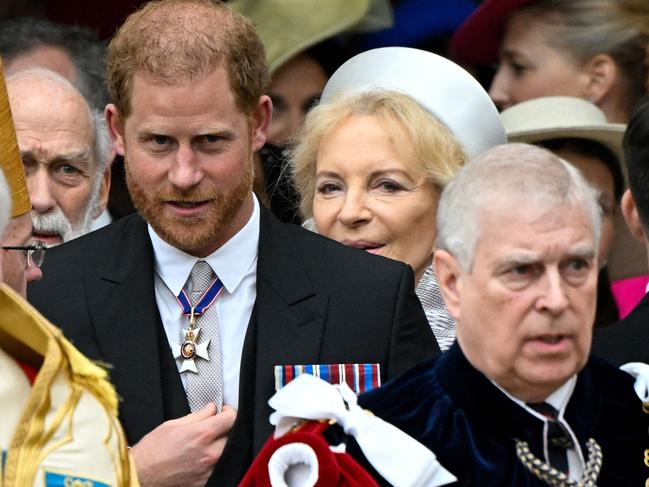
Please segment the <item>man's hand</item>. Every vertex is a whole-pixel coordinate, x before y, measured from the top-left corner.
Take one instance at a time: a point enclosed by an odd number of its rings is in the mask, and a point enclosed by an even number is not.
[[[223,451],[230,431],[236,418],[236,410],[229,406],[224,406],[220,414],[216,414],[216,406],[211,403],[204,408],[181,418],[166,421],[142,438],[130,451],[135,464],[140,482],[143,487],[150,486],[160,487],[169,486],[204,486]]]

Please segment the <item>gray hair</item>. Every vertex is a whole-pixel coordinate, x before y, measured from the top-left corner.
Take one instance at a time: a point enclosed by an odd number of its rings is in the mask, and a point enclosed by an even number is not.
[[[93,125],[95,138],[94,143],[94,156],[98,179],[101,179],[101,177],[111,162],[112,147],[112,141],[110,137],[106,120],[103,112],[96,109],[92,110],[91,119]]]
[[[566,51],[580,64],[586,63],[598,54],[609,54],[622,72],[629,103],[631,107],[647,88],[649,44],[649,2],[644,0],[542,0],[520,8],[519,12],[524,13],[534,19],[543,21],[558,27],[549,40],[554,46]]]
[[[0,238],[4,234],[4,230],[10,219],[11,212],[12,206],[12,200],[10,190],[2,170],[0,170]]]
[[[94,137],[92,151],[96,173],[96,177],[100,180],[109,163],[112,150],[112,142],[110,138],[106,121],[102,111],[91,107],[87,100],[77,88],[66,78],[55,72],[45,68],[36,67],[22,70],[12,74],[6,78],[7,83],[13,81],[17,82],[18,78],[36,78],[47,79],[58,84],[63,88],[78,95],[84,100],[88,113],[88,121],[92,126]]]
[[[576,168],[547,150],[527,144],[516,143],[497,146],[469,161],[445,189],[440,199],[437,212],[438,248],[446,250],[454,255],[465,271],[471,271],[475,252],[481,229],[480,216],[496,202],[502,202],[550,209],[567,204],[580,206],[590,216],[596,245],[599,241],[601,230],[601,210],[597,202],[598,194],[587,182]]]

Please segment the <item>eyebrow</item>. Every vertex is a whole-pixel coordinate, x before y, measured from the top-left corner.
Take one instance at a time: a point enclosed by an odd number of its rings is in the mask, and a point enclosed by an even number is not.
[[[401,175],[413,182],[415,181],[410,174],[406,171],[401,169],[384,169],[386,170],[371,171],[368,176],[371,179],[382,176],[388,176],[393,174],[397,174]],[[332,171],[320,171],[316,173],[316,177],[330,177],[339,178],[341,177],[339,173]]]
[[[191,134],[191,139],[212,135],[231,140],[235,138],[235,133],[232,129],[223,127],[225,128],[216,128],[201,130],[196,133]],[[141,141],[153,136],[161,136],[168,137],[172,139],[177,139],[177,135],[172,135],[166,130],[162,128],[145,127],[137,131],[137,138]]]
[[[508,255],[501,260],[496,262],[493,267],[494,271],[498,273],[503,271],[509,268],[521,265],[531,265],[537,263],[541,260],[539,256],[535,254],[526,253],[522,253],[513,253]]]
[[[501,49],[500,56],[502,58],[511,59],[515,57],[518,53],[515,51],[511,49],[503,49],[502,51]]]
[[[23,162],[27,161],[34,162],[41,162],[48,165],[54,162],[78,162],[86,160],[90,161],[93,152],[91,148],[89,147],[78,151],[67,153],[54,155],[54,157],[47,159],[40,157],[33,151],[28,150],[26,151],[20,151],[20,155]]]
[[[508,255],[502,260],[493,265],[496,272],[500,272],[511,267],[521,265],[532,265],[541,261],[543,258],[536,254],[519,252]],[[566,253],[565,258],[571,259],[574,258],[581,258],[587,260],[593,260],[596,254],[595,249],[589,245],[578,245],[571,249]]]
[[[579,246],[574,248],[569,252],[569,256],[574,257],[578,257],[583,258],[588,260],[590,259],[594,259],[596,254],[596,249],[592,246],[588,246],[582,245],[584,246]]]
[[[515,49],[508,48],[501,51],[500,56],[501,60],[505,60],[509,62],[514,62],[523,63],[529,65],[536,66],[533,59],[529,55],[522,51]]]

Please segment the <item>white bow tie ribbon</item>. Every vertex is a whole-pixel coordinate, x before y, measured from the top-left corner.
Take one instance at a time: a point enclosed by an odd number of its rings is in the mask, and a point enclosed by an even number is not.
[[[309,374],[303,374],[292,381],[270,398],[269,405],[276,411],[270,415],[270,423],[276,426],[275,439],[289,432],[299,420],[335,420],[346,433],[354,437],[366,458],[379,474],[395,487],[432,487],[446,485],[458,479],[445,469],[437,460],[433,452],[413,438],[397,428],[358,406],[356,395],[345,383],[333,385]]]
[[[638,362],[630,362],[619,367],[620,369],[632,375],[635,379],[634,388],[636,393],[640,399],[645,404],[649,402],[649,364]]]

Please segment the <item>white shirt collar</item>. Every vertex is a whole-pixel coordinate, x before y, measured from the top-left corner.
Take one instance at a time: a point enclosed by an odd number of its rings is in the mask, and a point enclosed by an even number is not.
[[[154,254],[154,269],[172,293],[176,296],[180,293],[195,263],[199,260],[204,260],[208,262],[223,284],[228,293],[233,293],[257,258],[259,237],[260,219],[259,203],[253,194],[253,211],[249,220],[239,232],[213,253],[206,257],[201,259],[181,251],[160,238],[149,224],[148,230],[152,243]]]
[[[576,382],[577,377],[574,375],[561,386],[547,397],[544,401],[554,407],[558,412],[559,418],[562,418],[564,412],[573,392]],[[544,421],[547,419],[542,415],[528,406],[525,402],[513,396],[509,393],[493,380],[490,381],[505,395],[514,402],[536,417]]]

